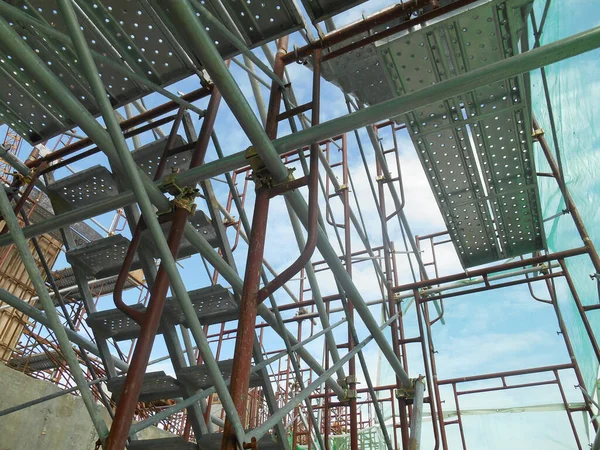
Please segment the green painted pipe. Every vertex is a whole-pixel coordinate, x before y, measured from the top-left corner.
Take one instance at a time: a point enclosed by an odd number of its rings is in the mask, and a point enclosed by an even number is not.
[[[32,255],[28,244],[21,230],[19,222],[12,209],[11,204],[5,191],[0,188],[0,211],[13,238],[14,244],[18,252],[46,314],[49,327],[55,334],[62,353],[70,369],[73,378],[79,389],[83,401],[89,413],[95,428],[102,441],[108,434],[108,429],[97,408],[86,379],[79,364],[75,351],[72,347],[68,336],[62,324],[37,265]]]

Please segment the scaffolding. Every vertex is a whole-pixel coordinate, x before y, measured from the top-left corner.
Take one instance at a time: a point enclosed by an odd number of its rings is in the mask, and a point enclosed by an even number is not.
[[[592,122],[599,112],[582,100],[580,119],[589,129],[582,156],[560,132],[570,129],[566,103],[586,94],[585,82],[567,93],[561,88],[568,61],[593,61],[600,49],[600,27],[560,29],[559,19],[571,5],[543,0],[411,0],[395,3],[338,28],[339,23],[377,2],[306,0],[251,1],[57,0],[0,1],[0,119],[9,130],[1,152],[0,359],[16,370],[60,386],[61,392],[0,411],[1,417],[67,394],[78,395],[87,408],[101,448],[391,450],[493,448],[531,448],[499,436],[515,426],[507,416],[547,412],[564,445],[600,450],[597,384],[600,347],[597,342],[600,289],[600,240],[593,208],[578,203],[598,204],[597,173],[587,170],[589,184],[572,178],[596,161],[592,151],[600,141]],[[558,326],[550,363],[542,358],[500,360],[479,340],[485,333],[464,323],[477,323],[475,302],[499,303],[501,314],[510,318],[508,296],[531,302],[544,320],[531,317],[529,338]],[[489,362],[452,368],[448,359],[470,356],[438,351],[461,338],[474,350],[491,353]],[[139,431],[155,425],[174,434],[172,438],[138,440]],[[528,442],[544,449],[553,438],[537,434],[533,422]],[[22,139],[32,150],[25,162],[17,158]],[[111,417],[109,426],[98,409],[100,403]]]

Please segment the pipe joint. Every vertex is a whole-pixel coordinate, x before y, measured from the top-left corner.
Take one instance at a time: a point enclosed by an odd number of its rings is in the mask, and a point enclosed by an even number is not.
[[[395,394],[396,398],[405,400],[407,404],[412,404],[415,397],[415,394],[417,383],[421,383],[425,386],[425,380],[424,376],[418,376],[420,377],[410,379],[410,387],[402,387],[395,390]]]

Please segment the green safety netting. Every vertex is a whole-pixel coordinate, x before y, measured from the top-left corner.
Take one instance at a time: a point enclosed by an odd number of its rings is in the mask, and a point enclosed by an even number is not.
[[[386,450],[385,441],[381,429],[377,426],[373,426],[359,430],[358,439],[359,448],[362,450]],[[350,450],[350,434],[340,434],[329,437],[329,445],[331,450]],[[308,446],[297,445],[295,450],[303,450],[308,449]],[[290,435],[288,438],[291,446],[292,442],[292,438]],[[312,445],[311,448],[315,448]]]
[[[599,218],[600,196],[600,94],[600,49],[545,67],[549,98],[556,129],[556,137],[552,134],[549,109],[546,102],[542,77],[539,70],[531,73],[531,98],[534,113],[545,133],[546,138],[556,157],[555,138],[558,145],[565,181],[596,248],[600,248]],[[600,3],[578,0],[551,1],[543,27],[540,44],[544,45],[586,30],[599,25]],[[588,390],[593,393],[598,373],[598,364],[573,299],[564,281],[556,281],[560,309]],[[582,241],[569,215],[561,215],[545,223],[548,249],[553,252],[582,246]],[[598,290],[596,281],[591,279],[594,269],[588,257],[582,256],[567,260],[567,266],[574,279],[575,286],[584,305],[598,302]],[[552,178],[539,177],[538,181],[544,217],[548,219],[564,210],[565,205],[556,183]],[[540,147],[535,145],[538,172],[550,172]],[[598,337],[600,330],[600,311],[588,313],[588,318]],[[534,8],[537,24],[542,21],[546,0],[536,0]]]

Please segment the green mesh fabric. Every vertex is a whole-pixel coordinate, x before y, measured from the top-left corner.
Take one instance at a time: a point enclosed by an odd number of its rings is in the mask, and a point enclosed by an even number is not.
[[[551,106],[556,126],[556,135],[566,183],[596,248],[600,248],[600,233],[598,229],[600,216],[600,101],[600,49],[549,66],[545,68]],[[541,46],[597,26],[600,15],[600,3],[576,0],[551,1],[540,42]],[[572,297],[563,281],[558,280],[556,284],[560,309],[588,390],[592,392],[598,373],[598,364]],[[582,242],[569,215],[562,215],[545,223],[548,249],[553,252],[582,246]],[[598,303],[598,291],[596,282],[589,277],[595,271],[588,256],[568,259],[567,264],[583,305]],[[531,72],[531,96],[533,110],[556,157],[556,151],[540,71]],[[564,211],[565,206],[555,181],[551,178],[539,177],[538,181],[544,219]],[[540,147],[536,145],[537,172],[550,172]],[[600,331],[600,311],[588,312],[588,318],[598,337]],[[541,21],[546,0],[536,0],[534,7],[537,24]]]

